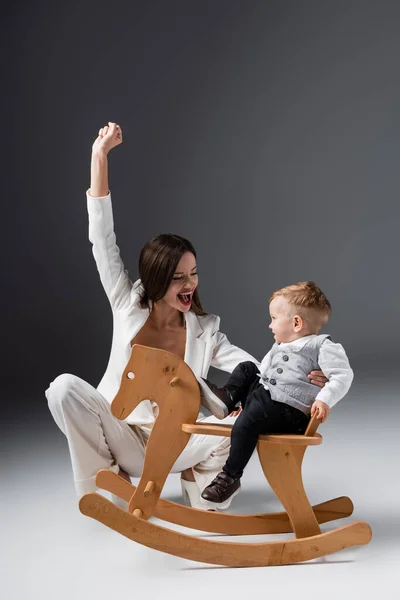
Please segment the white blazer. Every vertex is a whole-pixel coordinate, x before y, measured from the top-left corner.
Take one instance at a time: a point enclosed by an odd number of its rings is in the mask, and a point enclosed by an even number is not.
[[[112,345],[107,369],[98,386],[99,392],[111,403],[119,388],[123,371],[131,354],[131,342],[149,317],[149,310],[141,308],[139,304],[140,291],[142,287],[140,279],[133,283],[130,279],[121,259],[114,231],[111,197],[110,192],[106,197],[94,198],[87,193],[87,203],[89,218],[89,238],[93,246],[93,253],[101,281],[111,305],[113,317],[113,330]],[[197,316],[192,310],[185,314],[187,335],[184,359],[197,377],[207,377],[210,365],[230,373],[240,361],[251,361],[260,364],[254,357],[229,342],[225,334],[219,332],[220,318],[212,314]],[[150,401],[145,400],[125,419],[129,424],[143,425],[153,423],[154,417]]]

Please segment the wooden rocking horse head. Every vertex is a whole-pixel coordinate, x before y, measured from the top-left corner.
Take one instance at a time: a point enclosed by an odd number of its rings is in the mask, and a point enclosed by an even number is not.
[[[138,345],[133,345],[130,358],[122,375],[120,387],[111,405],[111,412],[117,418],[123,420],[135,409],[142,400],[154,400],[158,405],[160,414],[166,411],[171,413],[171,403],[180,404],[184,414],[178,415],[194,422],[197,416],[200,405],[200,391],[195,377],[189,366],[177,356],[165,351]]]
[[[129,503],[129,512],[139,511],[147,519],[153,512],[167,476],[176,460],[188,442],[190,434],[182,430],[182,423],[195,423],[200,407],[200,390],[196,378],[190,368],[184,361],[174,354],[161,350],[139,345],[133,345],[130,358],[122,375],[120,388],[111,405],[112,414],[119,419],[125,419],[143,399],[152,400],[157,403],[159,411],[153,426],[147,445],[141,480]]]

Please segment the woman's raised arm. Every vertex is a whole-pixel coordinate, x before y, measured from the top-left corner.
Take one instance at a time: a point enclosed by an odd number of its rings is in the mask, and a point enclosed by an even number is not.
[[[110,150],[116,146],[122,143],[122,131],[120,127],[114,123],[109,122],[108,126],[101,128],[98,136],[94,142],[92,147],[91,170],[91,182],[89,194],[94,197],[103,197],[107,195],[109,191],[108,176],[108,161],[107,156]]]
[[[108,183],[108,172],[107,155],[112,148],[122,143],[122,132],[120,127],[114,123],[109,123],[109,125],[99,130],[99,134],[93,145],[92,151],[91,174],[91,186],[87,193],[87,204],[89,219],[89,238],[93,245],[93,252],[100,278],[113,310],[124,308],[131,300],[132,283],[124,267],[116,241],[111,200]]]

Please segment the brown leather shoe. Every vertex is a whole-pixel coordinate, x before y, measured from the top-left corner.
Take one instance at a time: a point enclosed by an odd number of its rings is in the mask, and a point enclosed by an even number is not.
[[[211,484],[204,489],[201,495],[202,498],[210,502],[213,502],[217,504],[219,508],[226,508],[230,503],[234,496],[235,496],[239,493],[241,485],[240,478],[233,478],[223,471],[221,471],[211,483]]]
[[[223,419],[229,415],[235,408],[235,403],[230,394],[225,388],[220,388],[206,379],[202,378],[198,379],[201,391],[201,404],[207,408],[211,413],[219,419]]]

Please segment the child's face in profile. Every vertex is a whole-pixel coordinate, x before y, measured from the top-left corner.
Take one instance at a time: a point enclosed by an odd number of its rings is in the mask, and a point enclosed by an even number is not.
[[[271,302],[269,308],[271,320],[269,327],[273,332],[276,343],[286,343],[294,340],[299,337],[299,332],[295,330],[293,314],[293,308],[283,296],[276,296]]]

